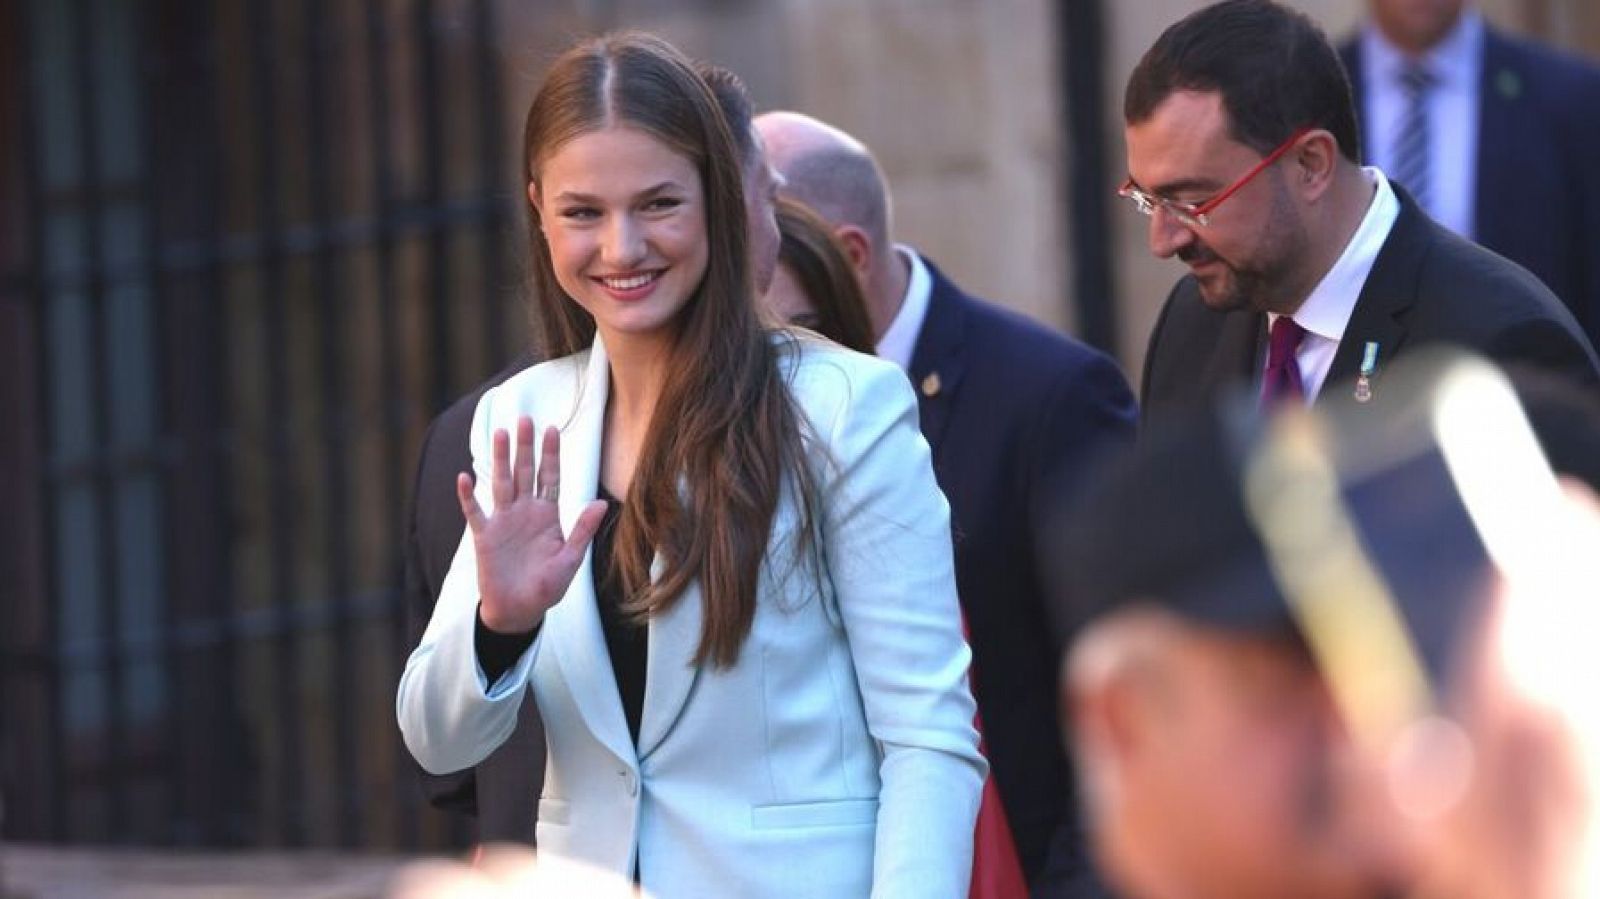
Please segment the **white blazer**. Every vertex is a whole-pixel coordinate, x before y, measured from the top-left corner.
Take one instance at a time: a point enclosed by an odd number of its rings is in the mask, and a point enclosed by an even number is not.
[[[397,715],[407,745],[425,769],[439,773],[464,769],[482,760],[512,732],[524,685],[532,685],[550,746],[537,828],[539,849],[629,875],[637,862],[641,885],[659,899],[683,897],[965,897],[969,882],[974,824],[986,765],[978,751],[967,674],[970,654],[961,632],[946,501],[936,485],[910,384],[894,365],[813,340],[778,338],[783,367],[804,420],[818,482],[823,585],[791,561],[798,514],[789,494],[777,510],[751,632],[732,668],[692,664],[701,633],[701,596],[692,585],[670,611],[649,621],[646,690],[638,745],[631,740],[600,625],[589,558],[516,666],[489,685],[475,656],[476,570],[470,533],[464,536],[423,639],[408,660],[398,688]],[[560,515],[566,529],[597,492],[609,366],[599,339],[590,351],[525,369],[482,397],[470,433],[480,504],[492,508],[488,474],[492,431],[531,413],[537,428],[563,427]]]

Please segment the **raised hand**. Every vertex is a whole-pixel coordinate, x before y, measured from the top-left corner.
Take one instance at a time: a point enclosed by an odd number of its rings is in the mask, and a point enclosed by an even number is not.
[[[504,429],[497,429],[492,436],[491,484],[494,512],[487,515],[474,496],[471,475],[459,473],[456,492],[473,538],[477,562],[481,620],[490,630],[501,633],[526,633],[533,630],[566,592],[588,546],[603,520],[607,505],[601,501],[591,501],[580,514],[569,536],[562,535],[558,511],[560,476],[560,436],[555,427],[545,429],[536,480],[533,453],[534,424],[529,416],[520,416],[517,423],[517,451],[514,471],[510,459],[509,436]]]

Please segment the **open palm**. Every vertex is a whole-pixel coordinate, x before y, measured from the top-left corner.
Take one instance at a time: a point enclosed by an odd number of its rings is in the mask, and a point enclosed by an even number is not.
[[[536,476],[533,450],[534,424],[529,416],[518,417],[514,468],[511,461],[510,438],[504,429],[495,430],[492,439],[491,491],[494,512],[486,513],[473,494],[473,480],[466,472],[458,475],[456,492],[473,539],[477,562],[481,620],[490,630],[501,633],[526,633],[532,631],[566,592],[589,544],[603,519],[606,507],[602,501],[591,501],[580,514],[568,536],[562,534],[559,516],[560,455],[559,432],[554,426],[545,430]]]

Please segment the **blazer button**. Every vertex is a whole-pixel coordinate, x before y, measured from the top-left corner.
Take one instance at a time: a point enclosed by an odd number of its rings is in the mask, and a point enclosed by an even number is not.
[[[631,771],[624,769],[618,772],[622,778],[626,789],[630,797],[635,797],[638,793],[638,780]]]

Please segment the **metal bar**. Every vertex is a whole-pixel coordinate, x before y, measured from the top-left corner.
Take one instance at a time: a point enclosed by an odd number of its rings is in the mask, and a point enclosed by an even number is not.
[[[269,589],[280,619],[288,625],[299,562],[292,522],[297,518],[289,462],[292,448],[280,423],[287,420],[291,401],[287,367],[289,349],[287,331],[285,259],[281,249],[280,180],[276,162],[280,155],[272,144],[278,135],[276,90],[272,63],[278,43],[266,0],[246,0],[251,32],[250,60],[256,116],[263,149],[258,155],[257,181],[261,220],[259,226],[267,250],[262,269],[265,324],[262,330],[267,368],[268,448]],[[274,697],[283,766],[276,799],[284,812],[278,822],[278,839],[286,846],[302,846],[306,829],[304,797],[303,731],[297,698],[301,656],[293,631],[285,626],[272,647],[276,671]]]
[[[488,199],[505,192],[503,187],[511,173],[504,161],[501,94],[495,55],[493,10],[489,0],[476,0],[473,7],[473,31],[476,50],[475,85],[474,95],[478,101],[478,132],[481,193]],[[485,344],[489,363],[482,375],[486,376],[508,364],[505,318],[505,232],[511,203],[491,203],[487,207],[502,214],[492,216],[483,223],[480,241],[483,271]],[[524,179],[520,176],[510,179],[513,185],[520,187]],[[522,172],[523,164],[520,160],[515,171]]]
[[[138,123],[143,139],[143,161],[136,200],[143,213],[145,278],[152,297],[153,333],[159,343],[169,327],[163,302],[167,284],[157,263],[162,240],[162,221],[157,209],[160,168],[164,159],[161,128],[157,127],[156,98],[166,96],[163,57],[158,51],[157,17],[145,15],[135,17],[135,59],[140,82]],[[157,838],[162,844],[176,843],[181,800],[178,784],[182,769],[178,761],[188,720],[176,702],[182,686],[170,635],[178,625],[176,610],[164,591],[155,651],[167,701],[165,712],[167,726],[160,728],[158,776],[163,786],[164,809],[152,816],[164,830]],[[169,417],[164,386],[155,391],[156,415],[164,431]],[[176,470],[163,464],[156,471],[163,497],[169,492]],[[163,552],[170,556],[172,541],[162,540]],[[166,509],[158,510],[158,518],[166,521]],[[162,358],[158,345],[152,358]],[[126,656],[131,665],[137,660],[130,654]],[[153,444],[165,442],[158,436]]]
[[[1102,0],[1067,0],[1058,7],[1058,54],[1066,127],[1063,143],[1071,201],[1068,225],[1075,271],[1073,295],[1076,299],[1080,337],[1088,343],[1115,356],[1119,355],[1116,287],[1113,272],[1113,248],[1109,212],[1110,180],[1105,150],[1104,115],[1105,30]]]
[[[351,593],[344,601],[307,601],[294,604],[286,613],[276,608],[233,612],[206,619],[187,620],[171,629],[142,629],[122,635],[123,653],[131,662],[158,658],[168,648],[187,655],[212,651],[244,641],[273,640],[330,629],[341,614],[355,621],[380,620],[392,615],[399,600],[398,589],[390,586]],[[104,638],[89,637],[52,647],[36,648],[18,645],[5,646],[0,657],[0,672],[28,671],[37,673],[50,666],[92,665],[107,650]]]
[[[400,456],[409,415],[403,398],[395,307],[396,278],[393,223],[397,205],[394,162],[391,146],[392,117],[387,64],[391,50],[379,0],[363,0],[367,39],[366,71],[372,111],[370,156],[376,221],[384,224],[376,232],[379,363],[383,394],[381,427],[384,435],[383,473],[386,501],[385,518],[403,533],[403,509],[400,499],[407,490]],[[400,741],[394,740],[396,782],[392,786],[399,812],[397,826],[400,846],[415,847],[420,844],[419,792],[409,783],[413,762]],[[395,591],[392,628],[394,643],[392,676],[387,681],[397,683],[399,662],[410,648],[406,643],[405,618],[399,591]],[[390,584],[402,583],[401,556],[392,549],[401,543],[395,540],[383,566]]]
[[[106,740],[101,743],[107,774],[108,833],[96,835],[114,841],[128,839],[128,803],[122,760],[128,746],[124,683],[124,665],[120,647],[122,589],[117,566],[118,544],[117,526],[119,506],[115,482],[101,475],[94,484],[96,566],[100,624],[106,636],[101,672],[107,695]],[[83,233],[82,255],[89,261],[104,257],[103,210],[98,193],[101,178],[100,125],[95,104],[96,64],[102,58],[95,48],[88,0],[74,0],[71,9],[75,18],[73,40],[75,53],[80,176],[90,203]],[[112,445],[112,395],[116,388],[110,377],[109,360],[113,349],[105,282],[91,274],[86,295],[93,346],[88,358],[91,411],[88,437],[92,448]]]
[[[40,336],[35,357],[38,417],[37,450],[40,458],[48,457],[54,425],[52,417],[49,329],[50,293],[40,278],[46,269],[42,150],[37,144],[45,132],[38,117],[39,85],[33,54],[37,30],[36,9],[32,1],[15,4],[19,35],[16,68],[21,84],[19,103],[23,139],[19,140],[29,233],[29,264],[35,279],[31,299]],[[45,716],[45,749],[42,759],[47,768],[36,775],[44,785],[44,801],[34,803],[43,818],[38,832],[53,843],[64,840],[67,830],[67,780],[64,769],[65,731],[61,666],[58,661],[40,670]],[[38,601],[51,604],[60,591],[57,506],[58,491],[47,486],[40,492],[39,542],[41,558],[38,570],[42,589]],[[60,643],[60,617],[52,612],[44,616],[43,645],[52,650]]]
[[[324,498],[328,545],[327,581],[333,609],[332,632],[335,827],[339,844],[349,849],[358,845],[360,829],[354,698],[361,695],[359,671],[353,663],[356,652],[346,605],[352,583],[349,456],[351,452],[348,393],[343,365],[349,305],[341,295],[341,276],[335,255],[325,249],[313,258],[312,305],[324,315],[320,332],[321,399],[323,440],[321,492]],[[330,35],[323,0],[303,0],[303,25],[307,47],[306,98],[311,217],[318,227],[332,219],[332,149],[328,119]]]
[[[188,453],[177,461],[165,495],[173,532],[184,535],[182,548],[169,543],[167,557],[172,587],[167,598],[177,621],[226,616],[236,608],[237,596],[232,576],[232,537],[224,523],[234,520],[234,489],[228,475],[230,456],[219,443],[217,433],[225,432],[231,411],[227,282],[220,258],[213,253],[205,264],[183,272],[160,269],[171,289],[161,302],[168,308],[164,358],[170,430]],[[163,234],[209,240],[225,231],[228,149],[220,112],[228,105],[220,72],[224,56],[215,6],[205,0],[172,0],[162,24],[174,45],[170,60],[182,65],[161,97],[171,112],[159,126],[182,136],[165,142],[171,154],[159,192]],[[238,654],[230,633],[206,653],[179,653],[179,689],[173,701],[189,724],[174,731],[182,747],[178,842],[233,846],[252,841],[244,817],[242,759],[249,758],[233,725],[236,704]]]
[[[264,264],[269,256],[290,261],[331,251],[356,251],[401,238],[443,236],[462,228],[485,228],[495,221],[507,221],[515,208],[507,196],[457,199],[432,207],[395,208],[387,220],[360,217],[340,219],[319,228],[287,225],[275,234],[250,233],[221,235],[200,240],[169,239],[156,262],[161,273],[175,275],[203,272],[217,266],[241,267]],[[92,275],[113,284],[143,277],[147,270],[145,264],[105,263],[85,266],[81,273],[44,273],[39,283],[53,290],[83,289]],[[7,289],[21,289],[21,285],[7,282]]]
[[[441,111],[439,45],[432,0],[416,0],[413,21],[419,46],[418,56],[422,120],[420,127],[423,145],[423,182],[421,202],[431,208],[444,203],[444,125]],[[449,290],[449,248],[445,233],[436,231],[429,238],[427,294],[432,347],[431,391],[429,409],[443,409],[455,393],[454,354],[451,338]]]

